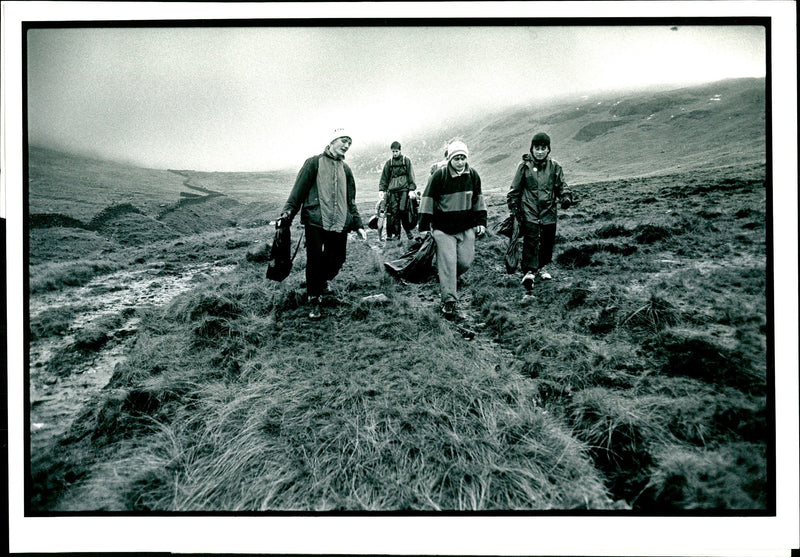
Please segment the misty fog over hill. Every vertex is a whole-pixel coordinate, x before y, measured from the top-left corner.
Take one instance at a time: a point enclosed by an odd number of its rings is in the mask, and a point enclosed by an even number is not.
[[[567,180],[574,183],[623,177],[644,176],[747,161],[765,162],[765,79],[733,79],[697,86],[669,90],[599,95],[540,106],[517,107],[437,129],[433,123],[429,133],[417,138],[405,138],[402,151],[416,163],[418,174],[427,175],[430,165],[441,158],[447,140],[455,136],[461,137],[470,148],[470,162],[479,172],[487,189],[507,189],[522,154],[528,151],[530,139],[536,131],[546,131],[553,140],[552,156],[563,165]],[[378,173],[390,153],[388,145],[382,149],[360,149],[356,142],[349,160],[357,177]]]
[[[402,138],[403,153],[413,161],[419,187],[423,187],[431,165],[442,157],[447,140],[459,136],[470,147],[470,163],[480,172],[486,191],[502,191],[507,188],[522,154],[528,151],[531,136],[537,131],[546,131],[553,140],[552,156],[563,165],[568,183],[654,175],[745,162],[764,163],[766,158],[765,79],[754,78],[725,80],[705,85],[666,90],[597,95],[539,106],[515,107],[460,122],[431,122],[430,130],[415,137]],[[80,187],[105,197],[108,204],[152,200],[162,189],[167,201],[175,197],[186,177],[154,169],[143,171],[130,166],[80,157],[81,163],[72,164],[69,157],[34,146],[30,149],[30,212],[41,212],[38,203],[43,191],[55,185],[42,182],[40,170],[46,166],[61,165],[62,174],[73,174]],[[277,172],[210,173],[188,170],[199,185],[204,176],[213,177],[215,185],[223,175],[226,188],[222,193],[243,202],[264,201],[266,197],[279,199],[287,193],[303,160],[298,160],[295,168]],[[389,146],[360,144],[357,139],[347,159],[355,174],[360,201],[374,200],[381,169],[390,154]],[[79,213],[81,201],[66,195],[65,203]],[[252,191],[253,178],[263,179],[264,191]],[[147,184],[137,183],[125,174],[147,176]],[[308,157],[321,151],[323,146],[308,145]]]

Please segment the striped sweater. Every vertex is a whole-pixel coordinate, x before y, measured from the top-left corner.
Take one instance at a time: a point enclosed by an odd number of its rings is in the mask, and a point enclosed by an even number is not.
[[[421,198],[419,210],[420,214],[419,229],[422,233],[432,228],[450,234],[456,234],[480,225],[487,226],[487,211],[481,188],[481,181],[477,172],[468,166],[463,174],[456,176],[448,164],[432,174]]]

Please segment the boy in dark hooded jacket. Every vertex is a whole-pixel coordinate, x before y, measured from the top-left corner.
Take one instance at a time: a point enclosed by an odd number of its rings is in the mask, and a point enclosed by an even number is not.
[[[522,284],[529,294],[536,279],[548,280],[552,277],[545,269],[546,265],[551,262],[556,231],[557,215],[557,203],[561,200],[561,207],[567,209],[573,202],[573,195],[564,179],[562,166],[550,157],[551,148],[550,136],[540,132],[533,136],[529,154],[523,155],[523,160],[518,166],[507,196],[507,204],[512,214],[520,222],[523,232],[522,270],[524,274]]]

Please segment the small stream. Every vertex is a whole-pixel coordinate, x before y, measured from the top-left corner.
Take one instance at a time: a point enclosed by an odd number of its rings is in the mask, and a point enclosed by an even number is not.
[[[165,305],[178,295],[189,290],[199,282],[234,269],[235,265],[216,266],[213,262],[184,267],[180,272],[166,274],[163,266],[121,271],[98,277],[82,287],[75,287],[31,297],[29,313],[32,321],[45,310],[60,308],[75,308],[76,314],[66,334],[31,341],[29,348],[30,363],[29,378],[31,455],[43,449],[66,431],[77,414],[88,399],[108,383],[116,365],[124,360],[138,327],[138,320],[133,310],[145,307],[159,307]],[[75,354],[70,348],[80,332],[105,317],[127,315],[113,331],[109,331],[110,340],[100,349],[82,358],[77,358],[68,373],[54,373],[50,365],[54,358]]]

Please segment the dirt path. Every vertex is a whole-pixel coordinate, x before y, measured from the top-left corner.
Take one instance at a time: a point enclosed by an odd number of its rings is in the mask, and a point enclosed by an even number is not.
[[[223,196],[223,193],[207,189],[200,186],[193,185],[191,182],[192,178],[188,173],[181,171],[173,170],[169,171],[181,176],[185,178],[183,184],[183,186],[193,190],[202,192],[210,196]]]
[[[33,296],[30,301],[30,314],[32,321],[45,310],[76,308],[74,318],[65,334],[32,341],[30,345],[30,434],[32,455],[44,448],[65,432],[78,412],[91,395],[107,384],[117,364],[123,361],[138,326],[134,310],[149,307],[161,307],[180,294],[190,289],[198,280],[233,270],[233,265],[215,266],[212,262],[186,267],[178,274],[165,275],[163,266],[126,270],[96,278],[84,286]],[[74,350],[75,338],[104,318],[123,316],[115,321],[114,329],[105,332],[108,339],[100,349],[84,355]],[[68,362],[68,370],[64,373],[64,361]]]

